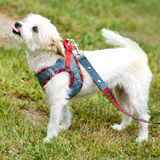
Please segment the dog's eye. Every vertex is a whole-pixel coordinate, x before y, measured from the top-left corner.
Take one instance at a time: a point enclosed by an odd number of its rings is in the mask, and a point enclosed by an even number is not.
[[[36,26],[31,29],[36,33],[38,33],[38,26],[37,28]]]

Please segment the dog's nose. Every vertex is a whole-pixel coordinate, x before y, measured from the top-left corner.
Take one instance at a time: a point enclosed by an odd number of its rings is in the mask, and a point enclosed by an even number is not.
[[[16,28],[22,27],[22,24],[18,22],[16,22],[15,25]]]

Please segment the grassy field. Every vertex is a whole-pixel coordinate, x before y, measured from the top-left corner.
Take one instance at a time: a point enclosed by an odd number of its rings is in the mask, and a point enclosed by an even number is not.
[[[121,113],[111,105],[100,92],[95,96],[88,99],[79,104],[75,103],[71,105],[72,109],[72,125],[70,129],[59,134],[58,138],[54,138],[50,144],[44,144],[43,139],[46,135],[47,128],[49,117],[49,106],[46,101],[44,93],[39,84],[34,74],[28,70],[28,66],[25,57],[25,49],[23,46],[19,51],[15,48],[9,49],[0,44],[0,136],[0,159],[69,159],[67,160],[76,159],[80,160],[89,159],[96,159],[100,160],[109,159],[160,159],[160,125],[149,125],[149,140],[138,144],[135,140],[139,129],[138,121],[134,120],[128,128],[119,132],[112,129],[110,124],[121,123]],[[160,121],[160,52],[159,38],[160,32],[160,20],[159,18],[160,12],[159,8],[160,4],[160,0],[111,0],[100,1],[98,0],[70,0],[66,1],[54,0],[30,0],[26,1],[18,0],[14,1],[8,0],[0,0],[0,11],[9,15],[19,20],[30,12],[40,14],[49,18],[58,29],[63,39],[68,38],[72,38],[80,45],[80,49],[92,50],[110,47],[106,45],[103,38],[100,33],[102,28],[108,28],[116,31],[125,36],[129,37],[138,42],[147,54],[149,58],[149,65],[154,76],[152,82],[150,90],[150,98],[148,103],[151,113],[151,121]]]

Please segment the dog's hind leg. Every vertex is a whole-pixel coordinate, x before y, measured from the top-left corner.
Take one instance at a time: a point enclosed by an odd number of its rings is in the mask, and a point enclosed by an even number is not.
[[[128,95],[122,87],[116,86],[113,91],[116,98],[119,104],[123,109],[131,114],[133,114],[133,110],[134,111],[129,99],[129,96]],[[116,129],[120,131],[121,130],[125,128],[129,125],[130,125],[130,124],[132,120],[132,118],[127,115],[123,114],[123,119],[121,124],[116,124],[116,123],[113,125],[112,126],[113,129]]]
[[[145,94],[140,94],[142,95],[137,96],[135,100],[134,101],[133,106],[134,104],[135,111],[138,117],[143,119],[147,121],[149,121],[150,116],[149,116],[148,112],[147,101],[145,97]],[[140,121],[139,124],[140,122],[140,128],[138,138],[135,140],[139,141],[146,140],[148,139],[148,123],[145,123]]]
[[[66,104],[63,108],[62,114],[62,118],[61,122],[60,129],[67,130],[65,129],[69,129],[71,122],[71,118],[70,107],[67,105]]]
[[[148,138],[148,123],[140,122],[140,128],[138,138],[135,140],[138,141],[147,140]],[[146,113],[148,112],[141,114],[140,113],[139,117],[148,121],[149,121],[150,116]]]

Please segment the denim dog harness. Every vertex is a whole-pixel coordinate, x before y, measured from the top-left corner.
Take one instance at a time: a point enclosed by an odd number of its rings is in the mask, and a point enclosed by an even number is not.
[[[66,60],[62,59],[64,58],[59,58],[56,63],[51,67],[50,67],[43,69],[35,75],[39,78],[38,79],[40,84],[43,89],[44,89],[44,87],[50,79],[57,75],[57,74],[65,71],[69,73],[70,75],[70,82],[69,86],[71,90],[71,93],[69,94],[70,98],[74,97],[80,90],[82,87],[83,83],[83,79],[79,65],[77,59],[74,55],[75,54],[71,53],[72,49],[70,50],[64,46],[66,48],[65,52],[66,56]],[[65,42],[68,44],[68,41]],[[69,58],[68,56],[69,54]]]

